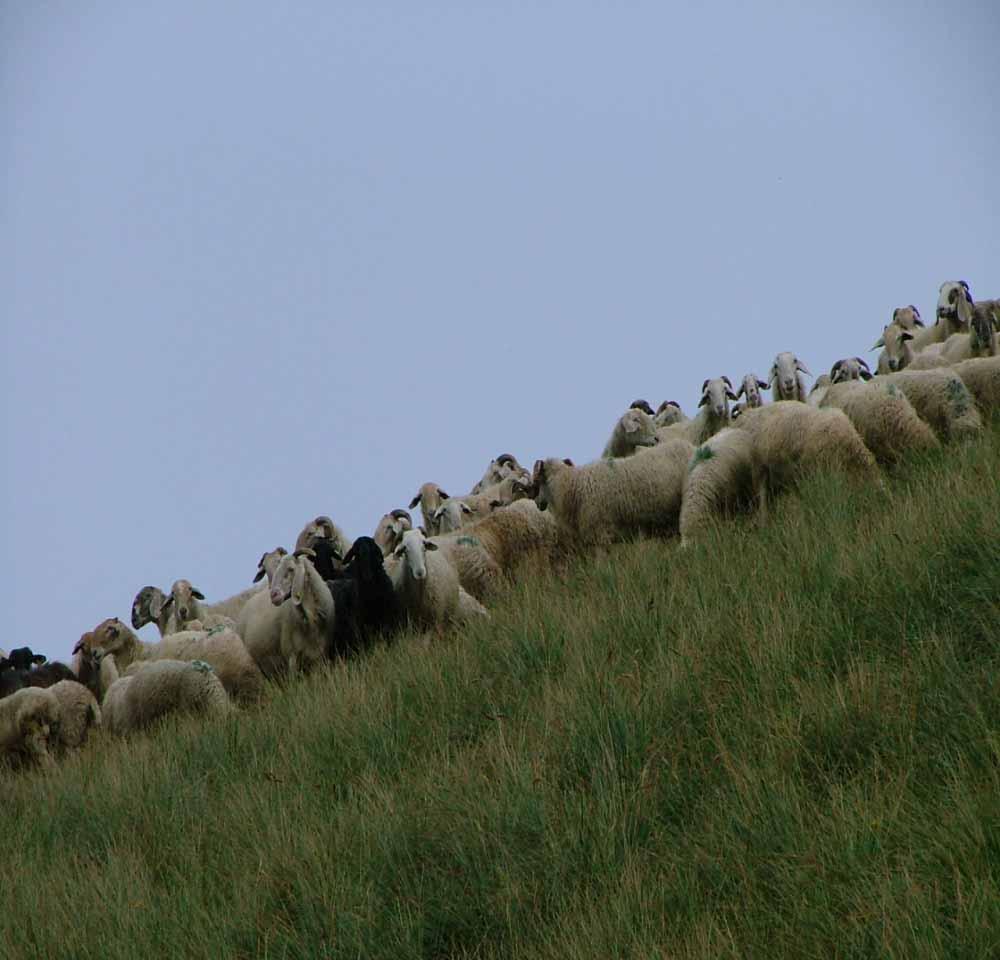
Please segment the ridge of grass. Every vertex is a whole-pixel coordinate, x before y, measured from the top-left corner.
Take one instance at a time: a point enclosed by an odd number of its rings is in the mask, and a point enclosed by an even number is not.
[[[1000,432],[994,426],[980,441],[907,462],[877,490],[818,476],[781,500],[766,527],[745,519],[715,527],[694,546],[647,539],[574,559],[557,570],[539,565],[493,607],[493,619],[438,640],[409,634],[353,663],[334,665],[288,688],[272,687],[264,705],[217,724],[177,717],[125,742],[100,734],[52,774],[0,775],[6,833],[0,942],[4,958],[263,957],[538,957],[1000,957]]]

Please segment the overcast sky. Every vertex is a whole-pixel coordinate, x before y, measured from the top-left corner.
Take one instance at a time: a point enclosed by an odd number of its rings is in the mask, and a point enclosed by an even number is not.
[[[424,480],[464,494],[495,455],[597,457],[618,415],[637,397],[678,400],[693,413],[705,377],[766,372],[776,351],[794,350],[816,375],[844,355],[865,355],[895,306],[913,303],[931,320],[940,282],[965,278],[976,297],[1000,296],[1000,12],[994,2],[972,3],[430,3],[92,2],[0,3],[0,280],[4,373],[3,601],[10,614],[0,647],[24,644],[63,659],[81,634],[106,616],[127,617],[137,589],[187,576],[213,601],[245,587],[263,550],[291,543],[307,519],[326,512],[352,536],[370,534],[381,513],[407,503]]]

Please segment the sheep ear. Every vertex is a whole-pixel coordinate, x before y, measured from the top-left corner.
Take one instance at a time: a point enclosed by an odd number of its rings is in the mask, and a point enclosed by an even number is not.
[[[699,407],[703,406],[707,404],[709,399],[708,396],[703,394],[697,405]]]
[[[199,600],[204,600],[205,598],[202,592],[196,588],[192,587],[191,593],[193,597]]]
[[[741,381],[741,384],[734,398],[732,399],[737,399],[745,393],[745,383]]]
[[[914,321],[915,325],[923,327],[924,325],[917,307],[911,304],[909,305],[914,317]]]
[[[732,389],[732,384],[730,380],[727,376],[723,376],[722,378],[721,376],[722,381],[726,383],[729,388]]]
[[[428,540],[425,540],[424,544],[425,550],[436,551],[439,549],[438,545],[432,541]]]
[[[490,510],[494,510],[504,505],[503,501],[495,499],[489,501]]]
[[[759,389],[769,389],[769,384],[764,381],[758,380],[757,385]]]
[[[450,495],[442,489],[443,488],[438,487],[438,491],[439,495],[442,499],[450,499]]]
[[[772,367],[770,371],[768,384],[769,388],[773,386],[777,378],[778,374],[776,365],[772,365]]]
[[[172,594],[171,594],[164,597],[163,601],[159,607],[159,612],[155,615],[158,617],[160,613],[168,607],[174,602],[174,598]]]
[[[265,570],[261,561],[258,565],[258,569],[254,577],[252,582],[256,583],[260,581],[265,575]]]
[[[470,514],[474,512],[465,502],[460,503],[460,508],[463,513]]]
[[[795,365],[797,370],[809,376],[812,376],[812,374],[800,360],[796,359],[796,363]]]
[[[736,395],[730,390],[728,390],[726,394],[727,398],[730,399],[734,401],[738,399],[737,395]]]
[[[355,548],[353,544],[352,546],[348,551],[346,555],[342,558],[342,562],[345,566],[353,560],[355,556]]]
[[[562,462],[566,465],[571,467],[575,466],[574,462],[569,458],[564,458]]]
[[[884,334],[878,338],[878,339],[870,349],[869,352],[877,350],[885,346]]]
[[[873,379],[873,374],[866,368],[862,368],[860,371],[860,375],[861,379],[867,381]]]
[[[82,650],[88,645],[92,635],[89,631],[82,635],[73,648],[72,653],[74,655]]]
[[[959,320],[962,324],[967,325],[971,322],[973,314],[972,306],[968,300],[964,298],[959,298],[956,304],[956,313]]]
[[[416,507],[420,502],[420,493],[413,497],[409,504],[409,508],[412,509]]]
[[[830,379],[835,381],[836,377],[842,366],[843,362],[842,360],[837,360],[834,364],[831,369],[830,374]]]
[[[34,664],[38,665],[46,662],[47,658],[44,654],[36,654],[32,656],[31,661]]]
[[[702,389],[701,387],[702,392],[703,394],[709,382],[709,380],[707,379],[703,381]]]
[[[290,595],[293,605],[297,607],[301,607],[303,603],[306,578],[305,564],[299,563],[295,565]],[[299,556],[298,551],[294,556]]]
[[[900,340],[905,341],[909,341],[914,339],[913,335],[907,331],[903,331],[900,335]]]

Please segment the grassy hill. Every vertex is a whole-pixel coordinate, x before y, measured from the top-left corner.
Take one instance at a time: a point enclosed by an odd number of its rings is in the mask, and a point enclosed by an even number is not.
[[[313,957],[721,958],[726,957],[998,957],[1000,946],[1000,431],[995,426],[981,442],[904,465],[879,489],[857,491],[831,478],[818,478],[782,501],[765,528],[745,521],[719,528],[702,544],[682,551],[676,542],[642,541],[526,576],[494,610],[493,621],[446,637],[407,636],[364,659],[269,692],[268,703],[218,726],[177,719],[127,742],[98,737],[53,775],[0,773],[4,830],[0,953],[4,958]]]

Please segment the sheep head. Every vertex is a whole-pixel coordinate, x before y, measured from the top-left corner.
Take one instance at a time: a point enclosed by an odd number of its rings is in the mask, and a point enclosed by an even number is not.
[[[799,372],[811,376],[811,374],[802,362],[792,352],[786,351],[777,355],[770,371],[769,384],[772,388],[776,400],[797,400],[804,399],[804,387],[799,376]]]
[[[630,409],[635,409],[644,412],[650,416],[654,416],[655,413],[650,404],[644,399],[636,399],[630,405]]]
[[[861,379],[868,380],[872,379],[872,375],[865,361],[859,357],[838,360],[831,369],[830,380],[833,384]]]
[[[764,381],[758,379],[754,373],[747,373],[742,380],[739,389],[736,394],[736,397],[745,396],[747,408],[756,408],[763,405],[763,399],[760,392],[762,390],[768,389],[768,384]]]
[[[632,447],[646,447],[653,446],[657,443],[656,428],[651,415],[636,407],[632,407],[618,420],[626,439]]]
[[[912,333],[895,325],[890,325],[885,328],[881,342],[885,350],[886,360],[891,371],[895,372],[903,369],[913,361],[913,352],[910,343],[914,338]]]
[[[287,550],[279,546],[273,550],[263,553],[257,565],[257,570],[253,579],[254,583],[258,582],[266,576],[269,582],[272,578],[274,573],[282,558],[287,555]]]
[[[733,392],[731,383],[727,377],[722,377],[703,381],[702,396],[698,405],[706,407],[710,416],[724,422],[729,422],[730,418],[728,401],[738,399]]]
[[[898,307],[894,309],[891,322],[904,329],[911,330],[917,327],[924,327],[919,311],[916,306],[911,304],[903,307]]]
[[[427,579],[426,551],[436,551],[439,547],[432,541],[428,540],[421,530],[409,530],[404,533],[401,541],[394,551],[393,556],[399,559],[404,576],[408,576],[419,582]]]
[[[966,302],[970,307],[973,301],[968,284],[964,281],[946,281],[940,285],[937,307],[937,319],[956,319],[958,315],[959,303]]]

